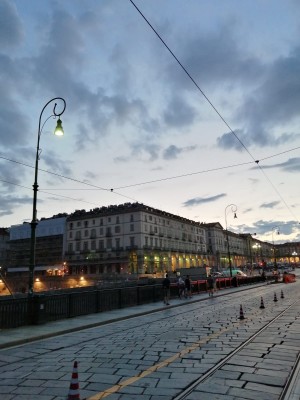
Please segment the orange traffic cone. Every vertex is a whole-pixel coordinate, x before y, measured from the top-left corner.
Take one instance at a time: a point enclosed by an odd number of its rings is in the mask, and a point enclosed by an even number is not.
[[[261,299],[260,309],[264,309],[265,308],[263,298],[262,296]]]
[[[244,315],[242,305],[240,305],[240,314],[239,319],[242,320],[244,319]]]
[[[281,289],[281,297],[283,300],[284,296],[283,291]]]
[[[68,397],[67,399],[70,400],[76,399],[80,399],[79,388],[78,376],[77,361],[74,362],[74,363],[71,381],[70,384],[69,392]]]
[[[274,302],[275,302],[279,301],[277,300],[277,296],[275,292],[274,295]]]

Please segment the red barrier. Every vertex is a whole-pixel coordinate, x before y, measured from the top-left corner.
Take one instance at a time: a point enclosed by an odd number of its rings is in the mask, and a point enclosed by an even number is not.
[[[283,274],[283,282],[286,283],[291,283],[296,282],[296,278],[295,274]]]

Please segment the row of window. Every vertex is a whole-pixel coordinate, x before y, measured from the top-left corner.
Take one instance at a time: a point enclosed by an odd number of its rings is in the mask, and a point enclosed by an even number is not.
[[[100,239],[98,242],[98,249],[96,240],[86,241],[81,242],[79,241],[74,243],[70,242],[68,245],[68,251],[70,252],[77,251],[102,250],[114,248],[119,250],[122,246],[121,238],[107,238],[106,240]],[[181,242],[170,240],[166,240],[159,238],[147,237],[147,235],[144,239],[144,247],[152,247],[168,249],[173,249],[197,251],[205,251],[205,247],[203,244],[202,246],[194,243],[189,243]],[[129,246],[132,247],[136,245],[135,238],[134,236],[129,237]]]
[[[96,250],[101,250],[114,248],[119,249],[121,248],[121,239],[119,238],[113,238],[115,239],[109,238],[105,240],[99,240],[98,245],[98,249],[97,248],[97,244],[96,240],[91,240],[90,244],[90,248],[89,246],[89,242],[87,241],[81,242],[79,241],[74,244],[69,242],[68,247],[68,251],[71,252],[84,250],[82,251]],[[130,237],[129,240],[129,246],[133,247],[134,245],[135,247],[135,237]]]
[[[92,220],[88,220],[72,222],[69,223],[69,229],[72,229],[76,227],[82,227],[86,228],[90,226],[94,226],[97,225],[97,220],[93,219]],[[100,217],[99,224],[101,226],[105,223],[103,222],[110,223],[120,224],[120,216],[116,216],[114,217],[106,217],[106,219]],[[133,222],[134,220],[134,216],[132,215],[134,214],[130,215],[130,222]]]
[[[190,232],[194,232],[199,234],[204,235],[204,230],[200,228],[186,224],[175,222],[177,221],[172,221],[158,218],[158,217],[146,214],[144,217],[144,221],[165,226],[175,227],[178,230],[189,230]],[[88,220],[72,222],[69,223],[69,229],[71,230],[77,227],[77,228],[82,227],[86,228],[88,227],[97,225],[97,219],[91,219],[93,220]],[[100,218],[98,222],[101,227],[104,224],[120,224],[120,216],[115,216],[113,217]],[[130,222],[134,222],[134,215],[130,213]]]
[[[108,236],[112,235],[114,230],[115,235],[121,233],[121,227],[120,225],[116,225],[113,231],[111,227],[107,227],[106,226],[105,231],[103,227],[99,228],[99,236],[103,236],[104,235]],[[86,229],[83,235],[86,239],[88,237],[95,238],[96,238],[97,234],[97,230],[94,228],[90,230],[90,231]],[[82,231],[76,231],[75,234],[75,239],[80,240],[82,237]],[[134,228],[134,224],[130,224],[130,232],[134,232],[135,226]],[[69,232],[69,237],[70,239],[74,238],[73,230]]]
[[[167,232],[160,229],[156,226],[150,226],[150,231],[148,231],[149,226],[145,224],[144,229],[145,227],[145,232],[149,232],[151,234],[155,234],[166,235],[170,237],[175,235],[177,239],[181,238],[183,240],[188,240],[192,241],[197,240],[198,242],[203,243],[203,237],[195,236],[191,234],[187,234],[183,232],[173,234],[169,228]],[[97,231],[99,234],[99,236],[104,236],[102,235],[110,236],[114,233],[119,235],[121,232],[121,225],[117,225],[113,227],[115,228],[109,227],[104,228],[100,227],[98,231],[96,228],[90,230],[86,229],[83,232],[83,237],[88,238],[88,237],[95,238],[97,237]],[[75,239],[80,240],[82,237],[82,231],[75,231]],[[130,224],[129,228],[130,232],[135,232],[135,228],[134,224]],[[69,239],[74,239],[74,234],[72,229],[69,233]]]

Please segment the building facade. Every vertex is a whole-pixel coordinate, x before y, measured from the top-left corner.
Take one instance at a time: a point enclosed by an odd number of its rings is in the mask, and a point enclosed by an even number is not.
[[[76,211],[67,218],[66,244],[66,255],[65,259],[70,273],[101,273],[162,274],[167,271],[174,271],[184,268],[200,267],[209,262],[207,251],[205,230],[203,224],[137,203],[127,203],[121,205],[98,208],[88,211]]]
[[[261,241],[249,234],[238,234],[224,229],[220,223],[200,223],[138,203],[127,203],[87,210],[78,210],[69,215],[61,214],[39,221],[36,232],[36,253],[35,272],[42,271],[49,274],[58,275],[67,273],[76,275],[85,274],[133,274],[137,275],[150,274],[161,276],[166,272],[178,272],[200,267],[207,267],[219,271],[228,268],[230,259],[232,268],[264,266],[276,262],[299,263],[300,242],[276,245]],[[10,240],[8,241],[8,230],[3,231],[3,242],[0,246],[0,254],[4,260],[8,245],[10,249],[5,266],[15,272],[28,270],[30,256],[31,226],[29,222],[21,225],[14,225],[9,229]]]
[[[9,258],[9,241],[10,237],[9,230],[8,228],[0,228],[0,267],[4,267],[7,265]]]
[[[53,271],[61,269],[63,264],[64,245],[67,214],[60,214],[49,218],[41,219],[38,223],[36,230],[36,255],[35,260],[36,270]],[[24,224],[11,226],[10,231],[10,253],[8,266],[9,270],[28,270],[30,261],[31,227],[30,223],[22,223]]]

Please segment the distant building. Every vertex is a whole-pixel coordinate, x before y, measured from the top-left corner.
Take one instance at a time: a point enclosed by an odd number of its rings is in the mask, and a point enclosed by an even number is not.
[[[0,266],[3,268],[5,268],[8,262],[9,246],[9,237],[10,239],[9,229],[7,228],[0,228]]]
[[[275,248],[275,253],[277,260],[279,260],[285,263],[298,264],[299,264],[300,250],[300,243],[299,241],[297,242],[290,242],[281,244],[277,244]]]
[[[205,228],[200,223],[138,203],[126,203],[121,205],[97,208],[88,211],[82,210],[77,210],[67,218],[66,243],[65,259],[70,273],[101,273],[162,274],[166,271],[175,271],[179,269],[198,267],[209,263],[207,252]]]
[[[63,262],[64,246],[65,230],[67,214],[60,214],[49,218],[41,219],[38,223],[36,230],[36,255],[35,264],[37,270],[57,269],[62,268]],[[16,270],[16,268],[23,269],[28,269],[30,260],[31,227],[30,223],[24,223],[21,225],[13,225],[10,229],[10,258],[8,268]]]
[[[229,267],[229,256],[230,254],[231,263],[232,267],[238,267],[242,266],[246,264],[248,259],[247,242],[243,236],[239,234],[229,231],[224,230],[222,226],[219,222],[214,222],[212,223],[204,223],[203,226],[205,228],[207,237],[207,245],[209,254],[211,254],[213,259],[213,265],[216,270],[221,270]]]

